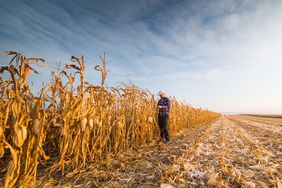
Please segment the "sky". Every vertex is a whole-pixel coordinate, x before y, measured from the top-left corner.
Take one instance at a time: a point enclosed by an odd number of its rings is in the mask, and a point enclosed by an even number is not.
[[[54,70],[59,63],[65,64],[70,63],[70,55],[85,55],[86,71],[86,80],[94,84],[100,84],[100,76],[93,66],[100,63],[99,56],[105,52],[107,56],[109,73],[106,82],[106,86],[118,86],[120,82],[131,82],[140,87],[155,93],[162,89],[166,94],[197,107],[205,108],[219,112],[258,113],[282,113],[282,1],[278,0],[114,0],[77,0],[18,0],[8,1],[0,0],[0,60],[1,66],[6,66],[11,58],[4,55],[5,50],[19,51],[28,57],[40,57],[46,59],[46,64],[44,68],[33,65],[40,75],[33,75],[30,79],[34,90],[40,88],[43,82],[50,82],[50,72]]]

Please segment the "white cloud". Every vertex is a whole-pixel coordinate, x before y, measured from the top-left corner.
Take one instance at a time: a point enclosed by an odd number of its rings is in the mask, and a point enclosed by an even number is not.
[[[0,14],[0,31],[1,43],[0,50],[15,49],[22,51],[29,56],[39,56],[47,59],[50,66],[54,66],[58,61],[69,62],[69,55],[85,54],[87,66],[87,78],[95,82],[98,76],[92,69],[94,64],[100,63],[97,56],[105,51],[109,56],[110,61],[109,66],[109,84],[130,79],[138,85],[153,90],[166,90],[183,99],[188,98],[193,104],[218,110],[255,110],[258,106],[254,103],[260,103],[264,96],[254,94],[271,89],[271,93],[265,93],[267,99],[273,99],[262,104],[263,109],[277,111],[279,103],[274,104],[274,99],[279,100],[278,95],[282,93],[278,83],[282,82],[282,78],[275,76],[268,80],[271,75],[277,75],[282,66],[282,57],[281,53],[282,45],[282,11],[282,2],[273,0],[263,1],[217,0],[219,1],[180,1],[169,5],[159,1],[132,1],[120,2],[106,1],[88,5],[86,1],[81,2],[73,1],[52,3],[45,1],[33,4],[24,2],[8,3]],[[53,13],[42,12],[42,7]],[[7,62],[5,57],[0,57],[1,62]],[[247,92],[239,92],[243,87]],[[241,97],[244,104],[240,106]],[[206,94],[210,94],[206,100]],[[48,74],[47,68],[44,73]]]

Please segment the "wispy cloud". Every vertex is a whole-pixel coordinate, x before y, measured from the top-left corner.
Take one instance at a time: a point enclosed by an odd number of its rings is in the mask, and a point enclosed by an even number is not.
[[[54,66],[59,62],[68,62],[69,56],[84,54],[86,59],[87,75],[88,80],[97,80],[98,76],[93,69],[93,64],[99,63],[99,56],[105,51],[109,56],[109,85],[122,81],[132,80],[136,84],[154,91],[163,90],[182,99],[188,99],[193,104],[221,111],[233,109],[235,111],[254,111],[259,108],[253,108],[253,101],[261,102],[263,98],[268,100],[260,105],[260,109],[270,110],[276,99],[277,103],[273,107],[273,112],[278,112],[282,104],[277,97],[282,91],[277,84],[282,81],[278,74],[282,67],[282,56],[280,52],[282,48],[282,27],[280,23],[282,18],[282,2],[274,0],[265,1],[241,0],[227,0],[171,1],[167,0],[129,1],[92,1],[88,0],[78,1],[31,1],[20,1],[0,2],[1,9],[0,14],[0,52],[8,49],[22,51],[28,56],[38,56],[47,59],[48,66]],[[253,96],[251,91],[261,92],[267,89],[273,91],[263,96],[259,95]],[[43,70],[42,81],[47,79],[50,70],[47,68]],[[240,106],[234,98],[242,98],[245,104]],[[1,64],[9,61],[6,57],[0,55]],[[208,93],[210,101],[205,98]],[[240,94],[242,89],[247,92]]]

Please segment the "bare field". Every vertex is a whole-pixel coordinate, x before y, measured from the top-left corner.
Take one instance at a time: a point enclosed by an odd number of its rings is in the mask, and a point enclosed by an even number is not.
[[[273,124],[282,126],[282,116],[280,119],[280,115],[238,115],[236,116],[242,118],[240,119],[250,120],[255,122],[259,122],[267,124]]]
[[[280,114],[241,114],[245,116],[250,116],[260,118],[281,118],[282,120],[282,115]]]
[[[271,124],[271,121],[259,122],[252,119],[240,116],[222,116],[219,120],[211,124],[205,125],[188,130],[175,138],[170,145],[165,145],[161,143],[156,145],[143,147],[135,151],[129,151],[102,163],[89,165],[85,170],[70,173],[63,177],[50,176],[46,176],[46,172],[39,175],[37,185],[40,187],[63,187],[67,186],[84,187],[157,187],[170,185],[176,187],[276,187],[281,188],[282,176],[282,127],[275,124]]]

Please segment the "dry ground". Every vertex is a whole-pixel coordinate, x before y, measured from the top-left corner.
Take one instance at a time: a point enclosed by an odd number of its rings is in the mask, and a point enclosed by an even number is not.
[[[135,151],[130,151],[98,164],[90,164],[86,169],[67,174],[64,176],[58,175],[47,176],[48,170],[42,171],[38,178],[38,187],[135,187],[165,187],[165,184],[169,184],[175,187],[276,187],[282,188],[282,120],[268,118],[263,120],[260,118],[248,116],[222,116],[219,120],[211,124],[188,130],[172,140],[172,143],[167,145],[162,143],[150,146],[143,147]]]

